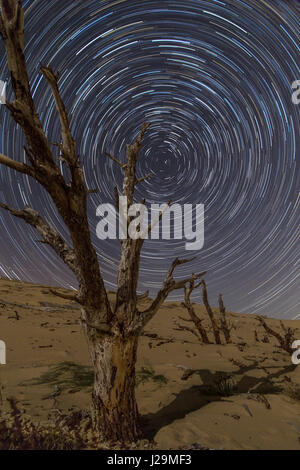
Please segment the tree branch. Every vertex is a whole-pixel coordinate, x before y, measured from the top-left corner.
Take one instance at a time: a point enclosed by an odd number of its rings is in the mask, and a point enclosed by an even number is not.
[[[142,177],[138,179],[137,178],[135,183],[136,185],[144,181],[149,179],[152,175],[152,173],[148,173],[145,177]]]
[[[57,254],[69,267],[76,275],[78,268],[76,261],[75,253],[55,230],[47,224],[37,211],[29,207],[26,207],[22,210],[17,210],[12,208],[5,204],[0,203],[0,207],[6,210],[16,217],[23,219],[25,222],[34,227],[43,238],[43,243],[45,243],[52,247]]]
[[[22,128],[26,136],[27,141],[34,155],[36,160],[47,161],[54,169],[56,166],[51,150],[44,132],[32,98],[24,52],[24,13],[20,1],[14,0],[0,0],[1,11],[0,24],[0,33],[3,39],[5,46],[7,59],[12,81],[12,85],[16,100],[12,103],[5,103],[15,120]]]
[[[83,170],[75,153],[75,143],[72,138],[66,109],[59,94],[58,85],[58,75],[53,73],[49,67],[42,67],[42,73],[50,85],[53,93],[60,120],[63,144],[58,144],[64,160],[69,164],[71,176],[71,185],[67,182],[63,176],[52,150],[51,145],[46,136],[39,116],[35,107],[30,87],[27,66],[24,53],[24,13],[19,0],[0,0],[1,13],[0,20],[0,33],[4,41],[8,65],[11,75],[11,81],[15,97],[13,102],[6,105],[16,123],[20,125],[26,137],[28,149],[27,155],[32,165],[30,173],[43,187],[51,197],[58,211],[69,231],[76,257],[76,269],[75,273],[78,281],[80,294],[86,307],[92,317],[96,313],[109,321],[111,320],[111,311],[103,279],[100,272],[97,254],[92,244],[87,215],[87,190]],[[69,259],[68,250],[63,241],[57,238],[56,232],[46,225],[46,233],[41,234],[65,262],[74,270],[73,261]],[[2,158],[3,163],[23,173],[29,171],[28,167]],[[28,211],[16,211],[18,216],[27,219],[28,223],[33,223],[32,219],[28,220]],[[41,225],[37,224],[42,231]]]
[[[284,334],[284,336],[282,336],[277,332],[268,326],[264,319],[260,316],[256,316],[257,319],[263,327],[267,334],[271,335],[277,339],[281,348],[290,354],[294,353],[293,352],[292,344],[295,338],[294,337],[295,330],[293,330],[290,328],[286,328],[281,321],[281,326],[283,330]]]
[[[202,294],[203,302],[205,306],[211,322],[216,344],[221,344],[220,333],[218,325],[214,317],[214,314],[212,310],[208,301],[208,297],[207,293],[206,284],[204,280],[203,279],[201,283],[202,287]]]
[[[60,95],[59,89],[58,85],[59,73],[54,74],[52,68],[50,67],[41,66],[41,72],[49,84],[53,95],[57,111],[58,111],[61,126],[62,138],[63,145],[61,151],[62,149],[63,156],[70,165],[74,165],[77,163],[76,150],[76,144],[73,138],[71,133],[69,120],[67,111],[63,101]]]
[[[78,292],[75,294],[68,293],[67,295],[66,293],[64,294],[59,292],[53,289],[49,289],[49,292],[54,295],[60,298],[71,301],[79,303],[81,303],[80,300],[80,298]]]
[[[111,160],[117,164],[124,170],[126,168],[126,164],[122,163],[116,158],[109,153],[106,152],[106,156],[108,156]]]
[[[219,294],[218,300],[219,304],[220,318],[220,328],[222,331],[224,335],[226,343],[228,344],[232,343],[231,336],[230,332],[232,328],[228,323],[226,316],[226,310],[223,301],[222,294]]]
[[[132,239],[128,237],[121,241],[121,256],[118,271],[118,285],[116,302],[115,307],[115,312],[119,322],[123,322],[131,324],[135,316],[136,311],[137,297],[136,293],[138,280],[140,255],[144,240],[141,236],[139,239]],[[150,126],[150,122],[143,125],[141,130],[133,145],[127,145],[126,154],[126,165],[121,164],[124,171],[124,175],[122,189],[122,196],[127,198],[127,206],[130,207],[133,203],[135,186],[137,181],[136,174],[136,166],[143,138],[145,133]],[[113,160],[120,165],[120,162],[113,157]],[[127,220],[128,225],[131,221],[130,216]],[[119,201],[119,196],[115,196],[118,203]]]
[[[193,323],[194,323],[195,327],[201,338],[204,344],[209,344],[210,342],[207,335],[206,331],[202,324],[202,321],[196,314],[190,299],[192,292],[201,285],[201,282],[195,284],[195,281],[193,281],[189,283],[189,287],[185,286],[184,288],[185,296],[185,301],[183,305],[187,310]]]
[[[181,325],[180,323],[175,321],[174,324],[178,327],[173,329],[180,331],[186,331],[194,335],[199,340],[201,340],[202,339],[198,333],[195,329],[185,325]],[[209,344],[209,341],[208,342]]]
[[[119,205],[120,199],[118,189],[117,187],[114,187],[115,203],[116,209],[119,214]]]
[[[171,204],[171,200],[170,199],[167,203],[165,208],[162,211],[161,210],[159,215],[155,221],[151,222],[145,230],[143,234],[142,239],[144,240],[147,233],[150,234],[153,229],[161,220],[164,214],[169,208]]]
[[[198,274],[194,274],[190,277],[179,281],[175,281],[173,277],[174,270],[180,265],[190,262],[194,259],[181,259],[176,258],[171,265],[162,287],[158,293],[156,297],[152,303],[149,308],[142,312],[137,312],[135,320],[135,324],[134,329],[140,330],[144,328],[148,322],[152,319],[159,309],[167,297],[172,291],[184,288],[187,283],[195,282],[197,280],[202,278],[207,272],[202,272]]]
[[[0,154],[0,164],[2,164],[21,173],[26,174],[32,176],[34,176],[34,169],[31,167],[23,163],[16,161],[13,159],[2,154]]]

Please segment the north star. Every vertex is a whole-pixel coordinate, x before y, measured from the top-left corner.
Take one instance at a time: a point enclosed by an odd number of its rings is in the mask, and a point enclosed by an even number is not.
[[[141,463],[142,457],[125,457],[117,456],[115,453],[113,457],[109,457],[107,462],[109,466],[110,465],[131,465],[135,467],[135,468],[139,467],[140,463]]]

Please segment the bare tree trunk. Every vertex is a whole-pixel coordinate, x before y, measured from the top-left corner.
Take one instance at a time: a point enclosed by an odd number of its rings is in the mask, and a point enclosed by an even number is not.
[[[202,326],[202,321],[195,313],[193,307],[187,306],[186,307],[193,322],[196,328],[199,333],[203,343],[206,344],[210,344],[210,342],[208,338],[207,333],[203,325]]]
[[[141,433],[139,421],[138,409],[135,396],[135,369],[138,340],[138,336],[132,336],[128,338],[123,338],[120,336],[112,336],[96,337],[89,332],[88,345],[94,368],[95,375],[94,382],[94,388],[92,397],[93,405],[93,419],[95,427],[99,430],[102,438],[107,441],[134,442],[141,437]]]
[[[226,316],[226,310],[223,301],[222,294],[219,294],[218,301],[219,301],[220,321],[220,328],[222,331],[224,335],[226,343],[228,344],[232,343],[231,336],[230,331],[231,333],[231,328],[228,323]]]
[[[210,344],[210,342],[208,338],[207,333],[203,325],[202,326],[202,321],[196,314],[192,305],[190,297],[194,289],[196,289],[201,283],[196,284],[193,280],[189,285],[189,287],[185,286],[184,288],[185,296],[185,301],[183,305],[187,310],[189,314],[191,319],[195,326],[204,344]]]
[[[220,331],[217,323],[214,317],[214,314],[212,310],[208,301],[208,297],[207,293],[206,284],[204,280],[201,282],[202,288],[202,294],[203,302],[205,306],[211,322],[214,336],[216,344],[222,344],[221,342],[220,335]]]

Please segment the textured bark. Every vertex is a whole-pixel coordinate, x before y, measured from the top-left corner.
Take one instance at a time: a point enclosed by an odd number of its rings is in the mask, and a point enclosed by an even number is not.
[[[4,204],[0,204],[0,207],[8,211],[16,217],[21,218],[34,227],[42,237],[42,242],[49,245],[54,249],[57,254],[69,267],[76,275],[78,268],[74,252],[56,231],[45,222],[38,212],[27,206],[24,210],[15,210]]]
[[[202,288],[202,294],[203,302],[211,322],[213,332],[216,344],[221,344],[220,333],[219,327],[214,317],[214,314],[212,310],[208,301],[208,297],[207,293],[206,284],[204,280],[201,282]]]
[[[232,343],[231,336],[231,329],[228,323],[226,316],[226,311],[221,294],[219,294],[218,301],[219,301],[220,321],[220,328],[224,335],[226,343],[228,344]]]
[[[295,340],[295,330],[288,328],[281,322],[280,323],[281,327],[283,331],[283,335],[281,335],[277,332],[268,326],[264,319],[262,317],[258,316],[257,315],[257,319],[263,327],[267,334],[272,336],[276,338],[278,340],[280,348],[287,352],[291,355],[294,351],[292,347],[292,345]]]
[[[135,442],[141,435],[141,431],[139,421],[138,409],[135,396],[135,368],[138,340],[138,336],[132,336],[125,338],[120,335],[108,335],[100,331],[85,324],[88,345],[94,369],[95,375],[94,388],[92,397],[93,403],[93,418],[94,424],[100,432],[102,439],[110,441],[131,442]]]
[[[207,272],[202,272],[198,274],[194,274],[190,277],[182,280],[176,281],[173,276],[175,270],[177,266],[193,261],[190,259],[185,259],[181,260],[176,258],[173,262],[169,270],[162,287],[159,291],[156,297],[151,304],[147,309],[143,311],[138,313],[135,324],[135,329],[141,331],[154,316],[157,312],[170,293],[175,290],[182,289],[188,284],[197,280],[201,279]]]
[[[189,287],[185,286],[184,291],[185,289],[185,301],[183,305],[187,310],[193,323],[194,323],[196,329],[200,335],[201,338],[204,344],[209,344],[210,342],[207,335],[206,331],[202,324],[202,320],[197,316],[195,312],[191,302],[190,297],[194,289],[198,287],[200,285],[199,283],[195,285],[196,284],[192,281],[189,285]]]

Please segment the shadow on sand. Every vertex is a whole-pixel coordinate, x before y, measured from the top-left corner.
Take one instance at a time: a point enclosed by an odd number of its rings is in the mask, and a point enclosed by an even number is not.
[[[164,427],[170,425],[173,421],[184,418],[187,414],[200,409],[210,403],[222,400],[223,396],[231,396],[222,392],[217,385],[223,380],[225,376],[229,376],[234,379],[234,384],[231,395],[246,393],[255,388],[255,393],[266,394],[272,394],[279,393],[282,389],[280,382],[275,384],[273,380],[282,378],[282,383],[286,380],[285,375],[294,370],[296,366],[292,364],[284,367],[280,366],[276,366],[262,367],[261,362],[257,361],[253,361],[250,365],[240,365],[239,369],[228,374],[223,371],[212,372],[206,369],[198,370],[186,370],[181,379],[186,380],[194,375],[199,375],[202,382],[200,386],[195,385],[178,393],[173,401],[155,413],[150,413],[142,417],[142,422],[146,438],[153,439],[159,430]],[[267,376],[257,378],[252,375],[247,375],[249,372],[263,369]],[[275,372],[271,373],[267,369],[279,369]]]

